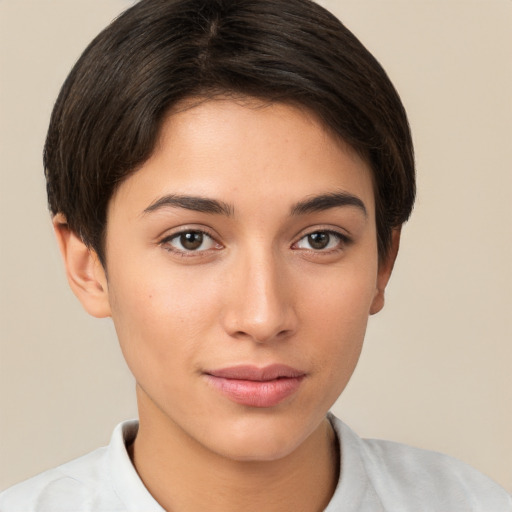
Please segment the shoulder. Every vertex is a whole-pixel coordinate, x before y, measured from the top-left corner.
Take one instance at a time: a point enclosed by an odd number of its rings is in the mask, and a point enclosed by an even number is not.
[[[95,505],[108,496],[108,483],[105,479],[106,471],[106,456],[107,448],[101,448],[84,456],[33,477],[10,488],[0,494],[0,512],[27,512],[34,511],[43,512],[50,511],[54,512],[74,510],[78,511],[87,510],[93,510]]]
[[[512,512],[512,498],[506,491],[488,477],[466,464],[450,456],[431,451],[419,449],[393,442],[376,440],[362,440],[363,456],[369,476],[381,495],[384,490],[387,495],[391,489],[394,496],[407,496],[408,500],[419,505],[427,500],[433,501],[433,496],[439,504],[437,509],[442,510],[441,504],[453,510],[488,512]]]
[[[73,512],[90,511],[101,512],[105,511],[114,512],[125,510],[124,502],[120,499],[119,480],[127,480],[133,496],[137,499],[136,491],[144,498],[147,492],[138,478],[126,452],[125,443],[135,437],[138,426],[137,421],[128,421],[118,425],[112,435],[110,446],[102,448],[22,482],[0,493],[0,512]]]
[[[512,512],[512,497],[503,488],[486,476],[464,463],[450,456],[431,451],[415,448],[396,442],[359,438],[353,431],[339,420],[334,419],[334,424],[341,441],[343,462],[345,456],[342,450],[347,450],[353,459],[357,458],[368,482],[381,502],[384,510],[423,510],[461,512]]]

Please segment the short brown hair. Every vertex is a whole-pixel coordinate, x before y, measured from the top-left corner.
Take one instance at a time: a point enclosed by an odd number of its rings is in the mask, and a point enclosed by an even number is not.
[[[44,152],[44,161],[50,212],[64,214],[70,228],[95,250],[104,264],[104,238],[108,203],[117,186],[147,160],[153,151],[165,115],[177,103],[189,97],[233,94],[250,96],[273,102],[289,102],[303,106],[314,112],[327,128],[337,134],[368,160],[373,173],[379,255],[384,256],[389,249],[392,229],[406,221],[412,210],[415,193],[415,176],[412,140],[405,111],[398,95],[382,67],[349,30],[328,11],[309,0],[142,0],[125,12],[96,37],[83,53],[63,85],[52,114]]]

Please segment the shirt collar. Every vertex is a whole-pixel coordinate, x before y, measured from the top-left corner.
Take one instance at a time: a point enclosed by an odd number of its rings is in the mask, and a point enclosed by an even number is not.
[[[139,424],[137,420],[130,420],[122,423],[117,426],[114,431],[108,449],[108,461],[110,468],[110,473],[114,490],[126,508],[126,512],[140,512],[142,509],[145,512],[165,512],[164,510],[152,496],[144,485],[131,461],[126,447],[133,442],[137,434]]]

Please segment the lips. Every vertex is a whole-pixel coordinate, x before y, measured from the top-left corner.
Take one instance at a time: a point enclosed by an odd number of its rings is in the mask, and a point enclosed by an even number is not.
[[[286,365],[275,364],[261,368],[253,366],[238,366],[207,371],[204,375],[211,386],[232,401],[239,404],[252,407],[274,407],[292,395],[297,392],[305,376],[304,372]]]

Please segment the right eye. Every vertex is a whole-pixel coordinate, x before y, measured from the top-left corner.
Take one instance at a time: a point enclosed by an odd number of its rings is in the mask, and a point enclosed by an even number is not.
[[[222,247],[209,235],[203,231],[197,230],[186,230],[169,236],[162,240],[161,244],[167,249],[174,252],[183,253],[198,253],[213,249],[218,249]]]

